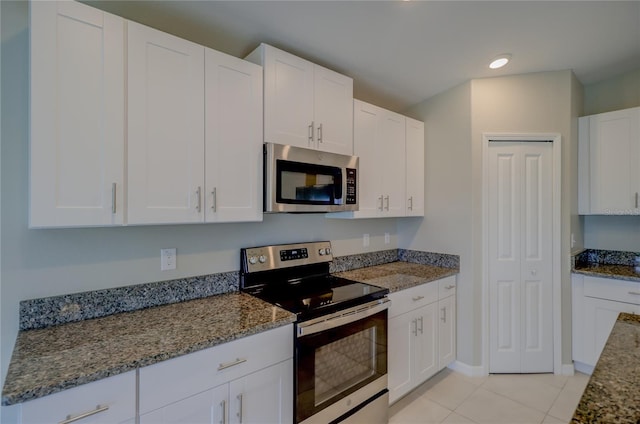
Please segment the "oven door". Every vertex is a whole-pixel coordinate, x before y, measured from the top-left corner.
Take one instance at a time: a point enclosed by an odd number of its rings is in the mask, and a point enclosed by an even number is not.
[[[324,317],[297,324],[295,384],[296,396],[296,419],[298,423],[322,423],[337,422],[370,404],[372,399],[379,397],[387,392],[387,310],[389,302],[387,298],[362,305]]]

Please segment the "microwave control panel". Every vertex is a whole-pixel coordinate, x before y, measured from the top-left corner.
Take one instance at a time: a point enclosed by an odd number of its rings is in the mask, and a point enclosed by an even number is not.
[[[357,190],[356,186],[357,176],[357,170],[352,168],[346,168],[346,204],[356,204],[357,194],[356,190]]]

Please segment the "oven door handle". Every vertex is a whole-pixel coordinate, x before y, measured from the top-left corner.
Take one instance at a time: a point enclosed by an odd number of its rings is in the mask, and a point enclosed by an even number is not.
[[[357,321],[388,309],[390,301],[386,296],[385,298],[347,309],[330,315],[303,322],[297,325],[297,338],[306,336],[331,329]]]

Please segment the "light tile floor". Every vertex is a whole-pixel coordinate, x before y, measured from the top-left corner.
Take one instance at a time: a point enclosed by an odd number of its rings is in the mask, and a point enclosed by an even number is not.
[[[390,407],[390,424],[431,423],[524,424],[556,424],[569,423],[589,379],[585,374],[577,373],[573,376],[559,376],[551,374],[494,374],[487,377],[472,378],[450,370],[445,369]]]

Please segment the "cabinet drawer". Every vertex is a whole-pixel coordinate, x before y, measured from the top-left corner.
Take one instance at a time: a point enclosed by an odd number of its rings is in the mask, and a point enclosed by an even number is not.
[[[291,324],[243,338],[200,351],[165,361],[140,369],[139,385],[140,413],[145,413],[211,388],[291,358],[293,354],[293,329]]]
[[[640,304],[640,283],[636,282],[604,278],[584,276],[584,296],[628,303],[635,304]]]
[[[438,287],[439,295],[439,300],[455,294],[456,292],[456,276],[451,276],[438,280],[439,284],[439,289]]]
[[[53,422],[59,422],[91,412],[96,412],[79,421],[83,424],[96,423],[119,423],[135,418],[136,411],[135,407],[136,391],[135,370],[126,373],[83,385],[22,404],[22,424]]]
[[[434,281],[404,290],[392,293],[389,296],[392,302],[389,311],[389,318],[397,316],[420,307],[438,301],[439,281]]]

